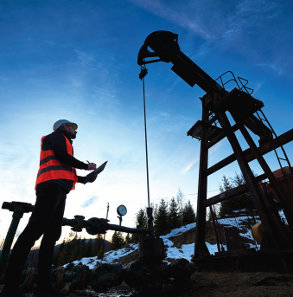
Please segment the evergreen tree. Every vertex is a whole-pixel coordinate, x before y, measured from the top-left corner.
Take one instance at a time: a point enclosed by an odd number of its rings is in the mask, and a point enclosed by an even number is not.
[[[222,186],[221,184],[219,189],[221,193],[229,190],[233,188],[233,187],[229,181],[229,179],[224,175],[222,179],[222,181],[223,185]]]
[[[70,232],[67,238],[64,239],[56,256],[55,260],[56,266],[60,266],[70,262],[71,257],[70,256],[71,252],[70,251],[71,248],[70,248],[72,240],[75,238],[76,234],[75,232]]]
[[[68,250],[69,248],[69,253],[68,258],[69,256],[69,261],[67,262],[71,262],[80,259],[79,257],[79,253],[80,239],[78,237],[77,232],[75,236],[73,239],[68,245],[69,245]]]
[[[232,212],[231,202],[229,201],[232,199],[228,199],[221,202],[221,204],[219,214],[220,217],[222,217],[228,214],[231,214]],[[233,187],[229,181],[229,179],[224,175],[222,179],[222,185],[220,185],[219,189],[221,193],[222,193],[229,190],[233,188]]]
[[[157,203],[156,204],[152,204],[152,206],[151,206],[153,209],[153,219],[154,221],[157,216],[158,214],[158,209],[159,207]]]
[[[136,224],[137,228],[147,228],[147,215],[145,210],[144,209],[140,209],[136,216]]]
[[[112,237],[112,242],[113,248],[114,250],[122,248],[125,244],[125,242],[124,238],[122,234],[123,233],[119,231],[115,231]]]
[[[170,228],[168,222],[168,215],[167,206],[168,206],[164,199],[161,199],[159,206],[154,218],[154,226],[155,234],[158,236],[167,234],[170,230]]]
[[[103,243],[104,239],[102,234],[97,235],[97,239],[82,239],[75,233],[70,233],[68,238],[64,239],[54,257],[54,265],[57,267],[76,260],[79,260],[84,257],[89,257],[98,256],[100,259],[102,256],[104,251],[103,248]]]
[[[99,234],[98,234],[96,239],[95,242],[95,252],[93,253],[96,253],[98,258],[98,259],[102,259],[104,257],[105,249],[105,235]]]
[[[89,238],[85,244],[84,253],[84,257],[92,257],[93,255],[93,244],[91,239],[90,240]]]
[[[183,193],[179,187],[179,189],[176,197],[176,201],[178,206],[178,213],[180,220],[180,226],[182,226],[183,222],[182,223],[183,210],[184,206],[183,205],[183,195],[184,197]]]
[[[62,243],[62,245],[61,243],[57,252],[54,256],[54,258],[53,263],[55,267],[57,267],[61,266],[64,262],[64,252],[65,242],[65,238]]]
[[[220,206],[219,216],[222,217],[228,215],[232,215],[235,210],[239,210],[244,209],[250,211],[254,208],[253,205],[250,193],[246,191],[246,193],[232,197],[221,202],[221,208]],[[227,177],[223,175],[222,183],[224,184],[219,187],[221,193],[234,188],[245,184],[245,181],[243,176],[236,173],[234,178],[231,178],[231,184],[229,181]]]
[[[180,217],[179,212],[179,208],[177,202],[173,196],[169,205],[168,214],[168,221],[170,229],[174,229],[180,227],[181,220]]]
[[[147,215],[145,210],[141,208],[136,215],[136,227],[139,228],[147,228],[148,218],[147,220]],[[140,235],[138,234],[133,234],[131,238],[131,241],[135,243],[139,241],[140,239]]]
[[[132,239],[132,238],[128,232],[125,238],[125,243],[127,246],[133,242]]]
[[[237,173],[235,173],[235,177],[230,179],[232,180],[232,181],[235,186],[245,185],[243,184],[245,184],[245,180],[242,174],[241,175]]]
[[[194,223],[196,218],[195,213],[192,206],[190,201],[188,199],[188,201],[184,206],[182,213],[182,224],[185,225],[192,223]]]
[[[234,209],[239,210],[244,209],[248,211],[252,211],[254,208],[254,207],[250,192],[246,192],[233,198],[232,199],[234,203],[235,207]],[[232,180],[234,187],[237,187],[245,184],[246,183],[244,178],[242,174],[240,175],[236,173],[235,172],[235,176]]]

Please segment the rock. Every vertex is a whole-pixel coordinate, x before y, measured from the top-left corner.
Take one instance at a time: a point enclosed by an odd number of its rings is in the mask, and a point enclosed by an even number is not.
[[[195,266],[185,259],[177,259],[169,265],[166,270],[166,272],[167,276],[173,280],[173,281],[178,283],[181,282],[185,282],[190,281],[190,277],[192,273],[196,270]]]
[[[147,262],[147,263],[141,260],[137,260],[130,263],[125,270],[124,275],[124,279],[127,285],[133,288],[138,292],[138,296],[162,296],[162,290],[165,278],[166,278],[165,272],[167,265],[165,262],[157,261]]]
[[[137,296],[163,296],[161,297],[170,296],[178,296],[189,288],[191,275],[195,270],[195,266],[185,259],[178,259],[168,266],[165,262],[159,261],[147,262],[139,260],[129,264],[125,271],[124,278],[126,283],[137,291]]]
[[[98,292],[105,292],[112,287],[120,285],[122,281],[123,273],[122,265],[117,263],[113,264],[102,264],[97,266],[93,272],[92,270],[91,277],[91,281],[90,281],[92,288]]]
[[[71,288],[72,290],[77,289],[84,289],[88,285],[90,278],[90,271],[87,265],[79,265],[74,269],[75,275],[75,277],[72,282]]]
[[[195,270],[195,266],[185,259],[177,259],[167,267],[165,273],[167,277],[167,279],[164,284],[162,292],[162,296],[167,296],[169,297],[173,296],[175,297],[179,296],[184,293],[188,290],[191,284],[191,276],[192,274]]]

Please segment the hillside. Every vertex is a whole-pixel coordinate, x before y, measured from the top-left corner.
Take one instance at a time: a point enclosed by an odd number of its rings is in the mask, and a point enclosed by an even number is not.
[[[191,276],[190,288],[179,296],[184,297],[288,297],[293,296],[293,275],[288,274],[268,273],[261,272],[251,273],[218,273],[194,272]],[[167,249],[167,257],[165,261],[170,263],[177,259],[182,258],[186,259],[190,261],[193,255],[194,247],[195,224],[191,224],[174,230],[162,238]],[[241,240],[246,244],[245,246],[259,248],[254,242],[250,232],[250,224],[249,219],[245,218],[226,218],[219,221],[219,229],[223,227],[237,229]],[[134,244],[129,247],[114,251],[106,252],[103,263],[120,263],[124,265],[138,258],[138,246]],[[91,290],[81,291],[75,291],[70,294],[71,297],[92,296],[106,297],[123,296],[133,296],[130,290],[127,291],[127,286],[120,286],[111,290],[106,294],[98,294]],[[207,245],[210,251],[213,255],[217,251],[217,247],[211,224],[207,225]],[[90,258],[85,258],[80,261],[75,261],[74,264],[82,263],[92,269],[100,262],[94,257]],[[223,249],[227,247],[223,243]],[[120,288],[124,290],[122,295]]]
[[[182,258],[191,261],[194,251],[195,229],[195,223],[193,223],[173,230],[168,234],[160,237],[163,239],[166,250],[167,256],[165,260],[169,263],[173,262],[176,259],[180,259]],[[105,254],[103,261],[100,260],[96,257],[84,258],[80,260],[72,262],[72,264],[76,265],[80,263],[87,266],[92,270],[98,263],[118,263],[125,265],[132,261],[138,257],[138,244],[132,244],[128,247],[117,250],[111,250],[106,253]],[[219,229],[227,228],[239,231],[239,237],[242,243],[248,247],[259,248],[255,243],[251,235],[249,219],[245,216],[240,218],[224,218],[218,220]],[[211,254],[214,254],[218,251],[215,237],[212,222],[207,222],[207,240],[206,244]],[[224,234],[221,239],[222,243],[221,248],[226,249],[227,248],[225,243]]]
[[[189,283],[180,294],[172,294],[167,296],[196,297],[293,297],[293,274],[281,274],[273,272],[238,273],[236,272],[229,273],[201,272],[195,271],[191,275]],[[164,262],[173,265],[170,263],[176,263],[176,259],[184,259],[191,261],[194,249],[195,224],[190,224],[183,227],[173,230],[168,234],[161,237],[163,240],[166,248],[167,256]],[[99,271],[100,263],[109,264],[119,263],[126,267],[129,263],[138,259],[138,244],[132,244],[128,247],[117,250],[108,251],[105,255],[103,261],[99,260],[95,257],[86,258],[64,265],[66,271],[73,271],[75,266],[84,267],[94,272],[95,277],[102,277]],[[244,243],[243,247],[252,247],[259,248],[255,245],[250,233],[250,227],[249,219],[243,217],[241,218],[226,218],[218,221],[220,231],[224,227],[239,231],[239,239]],[[98,293],[89,287],[86,289],[75,289],[66,296],[75,297],[89,296],[104,297],[119,297],[126,296],[139,297],[123,281],[122,284],[113,287],[106,293]],[[217,249],[211,221],[207,226],[207,246],[211,254],[217,253]],[[222,241],[222,248],[226,249],[227,245]],[[155,294],[154,297],[161,297]]]
[[[190,235],[194,233],[195,227],[195,223],[176,229],[172,230],[170,233],[164,236],[161,236],[167,249],[167,256],[166,261],[171,262],[176,259],[182,258],[186,259],[190,261],[193,253],[194,247],[194,243],[189,243],[185,244],[185,239],[186,235],[188,235],[188,239],[186,242],[190,241],[191,237]],[[94,257],[84,258],[71,263],[75,265],[81,264],[85,265],[92,269],[99,263],[119,263],[125,265],[134,260],[138,258],[138,244],[129,244],[131,246],[117,250],[112,250],[106,253],[102,261]],[[216,245],[210,245],[211,250],[215,250]],[[172,238],[176,242],[177,248],[172,240]],[[65,267],[70,264],[69,262]]]
[[[101,239],[93,238],[95,239],[79,239],[79,240],[82,246],[90,241],[91,243],[91,253],[94,254],[98,254],[98,252],[101,248],[104,243],[104,251],[107,252],[111,250],[112,249],[112,245],[109,241]],[[34,248],[36,249],[31,250],[28,256],[27,261],[27,265],[30,267],[37,267],[38,258],[39,248]],[[54,248],[54,254],[57,255],[59,251],[62,244],[56,244]]]

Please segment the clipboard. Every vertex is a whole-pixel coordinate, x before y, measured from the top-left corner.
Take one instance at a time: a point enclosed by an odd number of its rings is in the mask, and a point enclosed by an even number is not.
[[[102,164],[96,169],[84,177],[84,182],[85,184],[90,180],[92,176],[97,175],[103,171],[108,161],[106,161]]]

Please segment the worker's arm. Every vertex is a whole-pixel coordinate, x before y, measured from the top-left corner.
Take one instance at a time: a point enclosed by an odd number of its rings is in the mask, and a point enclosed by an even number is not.
[[[85,184],[86,183],[85,181],[85,177],[79,176],[77,176],[78,180],[76,181],[79,183],[81,183]],[[98,174],[96,174],[92,176],[91,177],[87,182],[90,182],[91,183],[95,181],[97,177]]]
[[[80,161],[69,154],[67,152],[66,145],[66,141],[64,135],[60,133],[56,133],[55,135],[52,135],[51,144],[52,149],[54,152],[57,159],[62,163],[75,168],[80,169],[88,170],[92,170],[89,165],[93,163],[88,164],[84,163],[85,162]]]
[[[82,176],[77,176],[78,180],[76,181],[79,183],[84,183],[82,184],[86,183],[84,181],[84,177]]]

